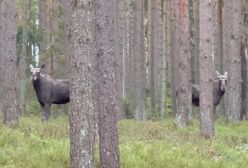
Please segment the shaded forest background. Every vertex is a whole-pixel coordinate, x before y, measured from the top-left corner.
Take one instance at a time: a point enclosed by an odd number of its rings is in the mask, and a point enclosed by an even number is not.
[[[170,1],[146,1],[139,4],[132,1],[125,1],[116,3],[116,11],[113,11],[116,21],[116,30],[113,35],[118,39],[115,47],[117,51],[115,63],[118,99],[121,109],[118,114],[119,119],[128,118],[135,118],[139,120],[148,119],[155,119],[166,118],[166,116],[176,116],[176,94],[177,84],[184,76],[188,75],[186,79],[190,79],[190,83],[199,83],[199,23],[199,1],[189,0],[188,5],[184,7],[186,11],[188,27],[189,39],[185,45],[187,52],[183,55],[175,53],[179,49],[177,39],[180,34],[175,32],[181,29],[177,22],[177,12],[173,5]],[[29,64],[39,65],[46,64],[44,72],[49,74],[56,78],[68,78],[69,70],[69,57],[66,53],[66,48],[65,44],[67,39],[65,25],[64,1],[42,0],[17,0],[18,11],[17,24],[17,53],[18,83],[18,105],[23,114],[38,113],[39,109],[31,84],[29,72]],[[238,97],[231,99],[237,99],[242,100],[242,110],[237,110],[242,112],[241,118],[245,118],[247,109],[247,91],[246,86],[247,84],[246,45],[247,5],[243,0],[239,10],[241,22],[239,26],[240,39],[235,46],[236,48],[228,50],[225,46],[225,22],[230,23],[225,12],[223,1],[217,0],[212,2],[212,30],[213,36],[212,47],[212,58],[214,61],[214,69],[223,72],[227,71],[231,75],[232,67],[231,60],[235,56],[229,56],[230,53],[242,55],[238,60],[238,64],[235,69],[240,69],[237,75],[243,80],[236,84],[240,86]],[[177,61],[186,58],[187,73],[178,74]],[[228,107],[226,102],[222,102],[218,109],[218,115],[224,114]],[[56,110],[69,111],[63,107],[54,109]],[[230,76],[229,83],[236,77]],[[238,50],[238,53],[233,53],[234,49]],[[241,104],[234,107],[241,108]],[[230,91],[231,85],[228,86]],[[213,77],[215,72],[213,69]]]
[[[56,144],[58,148],[52,148],[53,153],[61,153],[58,158],[62,160],[62,164],[68,165],[67,153],[63,149],[64,145],[68,145],[67,118],[69,112],[67,105],[53,106],[52,112],[54,120],[46,125],[37,122],[37,116],[40,116],[40,108],[30,78],[30,63],[38,67],[44,64],[45,68],[41,73],[46,73],[55,78],[70,78],[73,98],[75,103],[70,104],[70,118],[71,166],[85,159],[91,162],[96,160],[96,164],[105,165],[113,163],[120,167],[119,152],[126,168],[141,164],[164,166],[162,160],[167,160],[172,165],[183,166],[193,164],[213,166],[211,160],[216,160],[216,167],[228,165],[230,159],[235,166],[246,165],[247,138],[241,131],[246,125],[247,113],[247,69],[247,20],[248,2],[244,0],[233,1],[227,0],[200,1],[196,0],[137,0],[109,1],[105,4],[100,1],[87,1],[45,0],[16,0],[17,11],[14,11],[15,2],[0,1],[0,22],[5,23],[0,26],[1,47],[0,68],[0,108],[3,113],[3,123],[17,123],[20,117],[22,121],[15,133],[20,140],[11,135],[11,130],[0,125],[4,132],[0,140],[0,145],[7,147],[14,145],[17,149],[21,143],[28,154],[33,142],[38,149],[43,147],[38,143],[43,142],[44,147],[50,148]],[[213,85],[217,76],[216,71],[229,73],[225,94],[214,115],[213,94]],[[200,84],[200,108],[191,105],[192,84]],[[26,160],[17,153],[3,149],[0,153],[4,153],[0,158],[0,164],[4,165],[11,159],[7,156],[16,156],[15,161]],[[195,153],[190,155],[204,160],[200,162],[186,158],[189,162],[182,159],[179,163],[166,156],[180,157],[192,149],[186,146],[191,146]],[[154,157],[150,160],[143,159],[152,156],[154,151],[168,147],[173,149],[171,154],[165,153],[157,162]],[[100,156],[94,156],[95,132],[98,129],[94,123],[98,121],[100,142]],[[105,146],[113,150],[111,162],[103,158],[108,156]],[[51,159],[40,164],[53,164],[59,162],[51,153]],[[78,140],[84,130],[90,132],[84,142]],[[199,138],[195,125],[200,125],[200,134],[206,138],[210,138],[209,141]],[[120,151],[119,151],[117,123],[116,118],[118,112],[119,123],[120,139]],[[89,153],[89,158],[81,156],[82,145]],[[80,88],[88,94],[78,94],[76,87]],[[85,61],[86,55],[91,52],[95,53]],[[133,160],[126,156],[134,152]],[[108,140],[107,133],[111,138],[103,144],[101,140]],[[74,79],[79,79],[83,83],[78,84]],[[215,119],[219,119],[215,129]],[[74,100],[87,100],[80,103]],[[48,140],[44,143],[42,137]],[[220,146],[223,141],[226,146]],[[140,156],[143,160],[135,158]],[[16,104],[18,109],[13,109]],[[17,26],[13,26],[16,20]],[[205,161],[206,157],[210,160]],[[81,109],[85,107],[90,109]]]

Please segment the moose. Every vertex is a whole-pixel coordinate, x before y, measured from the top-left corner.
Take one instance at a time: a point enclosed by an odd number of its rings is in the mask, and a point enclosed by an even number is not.
[[[31,64],[30,67],[32,78],[33,87],[34,87],[36,94],[36,96],[40,104],[42,113],[42,121],[46,121],[50,118],[51,110],[51,105],[54,104],[65,104],[69,102],[70,100],[70,96],[69,98],[70,93],[69,88],[69,80],[65,79],[55,79],[50,76],[46,74],[41,73],[40,69],[45,67],[44,66],[43,64],[41,68],[35,68]]]
[[[215,114],[215,110],[216,106],[220,103],[221,99],[223,96],[225,92],[227,83],[228,73],[226,72],[222,75],[217,71],[216,70],[217,75],[217,79],[215,81],[214,79],[213,88],[213,98],[214,112]],[[199,106],[200,100],[200,90],[198,85],[192,84],[192,104],[196,106]]]

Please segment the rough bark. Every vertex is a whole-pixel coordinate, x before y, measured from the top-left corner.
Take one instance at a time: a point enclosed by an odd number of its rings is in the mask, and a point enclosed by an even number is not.
[[[201,89],[200,96],[200,127],[201,135],[205,137],[206,138],[212,138],[215,134],[214,128],[213,111],[213,96],[212,92],[213,88],[213,71],[212,71],[214,67],[212,55],[213,49],[213,43],[212,38],[213,40],[212,19],[212,5],[209,1],[201,0],[200,1],[199,7],[200,19],[200,50],[199,61],[200,83],[200,91]]]
[[[225,0],[224,2],[223,17],[223,28],[224,54],[226,56],[227,62],[226,68],[228,72],[229,76],[228,85],[227,91],[228,89],[227,96],[226,117],[229,122],[237,122],[240,120],[241,104],[242,100],[241,99],[241,51],[240,53],[241,45],[241,23],[242,25],[241,16],[241,0],[234,1],[230,0]]]
[[[94,91],[95,87],[95,64],[94,59],[96,54],[95,33],[95,17],[96,7],[93,0],[84,0],[76,3],[72,0],[68,1],[68,8],[64,8],[69,10],[66,17],[71,19],[68,22],[69,34],[68,33],[69,40],[69,46],[70,51],[68,51],[70,57],[71,71],[70,80],[71,84],[70,89],[70,158],[71,156],[70,166],[74,168],[79,168],[83,167],[92,168],[94,167],[94,154],[96,126],[96,108]]]
[[[4,124],[12,126],[16,126],[18,123],[18,119],[17,96],[17,85],[16,87],[17,79],[17,67],[16,44],[16,15],[17,17],[16,10],[16,2],[14,1],[2,0],[4,1],[0,1],[0,6],[1,12],[0,10],[1,20],[1,39],[0,39],[2,46],[0,47],[5,49],[1,51],[1,74],[3,74],[3,110],[2,108],[3,114],[3,120]]]
[[[190,62],[189,49],[189,27],[188,8],[188,4],[187,0],[179,0],[175,2],[177,6],[176,5],[177,9],[176,9],[179,13],[178,18],[176,18],[178,23],[178,33],[176,41],[179,45],[177,46],[178,54],[178,55],[173,56],[177,59],[175,61],[177,78],[176,95],[176,101],[177,107],[176,122],[179,128],[180,127],[184,127],[188,124],[189,120],[189,113],[191,110],[191,98],[190,71],[190,67],[189,60]]]
[[[114,21],[111,17],[111,13],[112,9],[115,11],[114,0],[96,0],[97,8],[96,23],[97,31],[96,39],[97,41],[97,61],[99,77],[98,76],[99,90],[99,98],[98,102],[99,112],[99,121],[100,161],[100,167],[105,168],[116,168],[120,167],[119,154],[119,150],[118,146],[119,142],[118,136],[117,121],[117,117],[118,111],[115,93],[116,93],[114,70],[113,63],[114,65],[114,44],[115,42],[112,34],[114,27]]]

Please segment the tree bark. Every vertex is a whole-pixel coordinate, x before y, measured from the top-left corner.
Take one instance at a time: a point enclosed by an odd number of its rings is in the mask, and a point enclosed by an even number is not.
[[[19,82],[19,88],[18,104],[20,111],[21,109],[21,113],[25,113],[25,104],[26,86],[26,79],[27,61],[27,54],[28,36],[28,28],[29,12],[29,8],[30,4],[28,3],[31,1],[27,0],[23,0],[23,8],[22,6],[23,11],[22,16],[21,16],[23,20],[22,23],[23,23],[22,28],[23,26],[22,38],[22,42],[21,46],[22,46],[21,54],[19,62],[18,70]]]
[[[96,7],[93,0],[84,0],[76,3],[72,0],[70,0],[66,9],[69,10],[66,17],[71,19],[68,22],[69,34],[68,33],[69,40],[69,50],[68,52],[71,57],[71,70],[70,81],[71,83],[70,92],[70,158],[71,156],[70,166],[74,168],[79,168],[83,167],[92,168],[94,167],[94,150],[95,144],[96,122],[96,102],[95,91],[96,87],[95,85],[96,77],[95,68],[96,42],[95,25]]]
[[[96,28],[97,36],[96,34],[97,46],[97,61],[99,77],[98,76],[99,90],[99,98],[98,102],[99,112],[99,123],[100,157],[100,167],[105,168],[116,168],[120,167],[119,154],[119,150],[118,146],[119,142],[118,138],[117,119],[118,110],[117,105],[115,94],[116,92],[114,70],[113,63],[114,65],[114,44],[115,42],[112,34],[114,27],[114,21],[111,17],[111,13],[112,9],[115,11],[114,0],[96,0],[97,11],[96,20]]]
[[[247,74],[248,76],[247,70],[248,72],[247,60],[248,54],[247,56],[247,51],[248,33],[248,3],[246,0],[242,0],[242,18],[243,22],[242,29],[241,48],[241,67],[242,85],[242,106],[241,115],[240,119],[248,119],[248,105],[247,107],[248,99],[248,90],[247,88],[248,78]]]
[[[176,57],[178,54],[178,45],[177,41],[178,37],[178,30],[177,19],[179,14],[178,14],[176,2],[175,0],[171,0],[169,1],[170,9],[170,18],[171,22],[170,27],[170,38],[171,43],[170,47],[171,63],[171,70],[172,96],[172,113],[173,117],[176,117],[177,111],[177,103],[176,94],[177,80],[176,75],[177,77],[176,70]]]
[[[241,51],[240,53],[241,47],[241,28],[242,24],[241,15],[241,0],[234,1],[230,0],[225,0],[224,2],[223,17],[223,30],[224,34],[223,38],[224,42],[224,55],[226,56],[227,62],[226,68],[228,72],[229,80],[228,78],[227,106],[226,115],[227,121],[232,122],[237,122],[240,120],[241,104],[242,100],[241,99]]]
[[[173,55],[176,59],[175,61],[177,78],[176,95],[177,112],[176,117],[176,122],[179,128],[180,127],[184,127],[188,124],[189,120],[189,113],[191,110],[191,98],[190,71],[190,67],[189,60],[190,62],[189,47],[189,27],[188,8],[188,4],[187,0],[179,0],[175,2],[177,6],[176,7],[178,8],[174,10],[178,11],[178,15],[179,14],[177,19],[178,29],[178,33],[176,41],[178,44],[177,48],[178,52],[178,55]]]
[[[135,26],[135,33],[134,56],[134,64],[135,68],[134,68],[136,72],[134,78],[135,85],[134,106],[135,119],[139,120],[143,120],[146,119],[146,113],[145,104],[146,96],[145,91],[146,81],[145,66],[145,62],[144,41],[144,33],[143,22],[144,24],[143,7],[144,5],[142,0],[136,0],[135,3],[135,21],[136,19]]]
[[[200,18],[200,52],[199,63],[200,81],[200,125],[201,135],[205,137],[206,138],[212,138],[215,134],[214,128],[213,111],[214,110],[213,103],[213,96],[212,92],[213,88],[213,71],[214,67],[212,55],[213,51],[213,40],[212,42],[213,37],[213,33],[212,26],[213,22],[212,17],[212,6],[211,2],[203,0],[200,0],[199,8]]]
[[[17,17],[16,8],[16,2],[14,1],[2,0],[4,1],[0,1],[0,5],[1,13],[0,11],[1,19],[1,39],[0,39],[2,46],[0,47],[5,49],[1,51],[1,73],[3,76],[3,112],[3,123],[7,125],[14,126],[18,125],[18,119],[19,113],[18,115],[17,100],[17,85],[16,87],[17,79],[17,67],[16,44],[16,30],[17,32],[16,23],[16,15]]]

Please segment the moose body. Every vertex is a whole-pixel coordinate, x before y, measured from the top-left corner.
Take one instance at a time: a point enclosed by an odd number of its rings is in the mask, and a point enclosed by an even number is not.
[[[213,91],[212,89],[213,94],[213,98],[214,112],[216,107],[220,102],[223,96],[225,92],[226,88],[226,83],[228,76],[226,71],[224,75],[222,75],[217,72],[218,76],[217,75],[217,80],[214,81],[213,86]],[[192,84],[192,104],[196,106],[199,106],[200,102],[200,90],[199,85]]]
[[[69,80],[55,79],[48,75],[40,72],[40,68],[33,68],[33,66],[30,66],[32,75],[32,80],[36,95],[41,107],[42,113],[42,121],[47,120],[50,118],[51,110],[51,105],[54,104],[65,104],[69,102],[70,100],[69,84]]]

